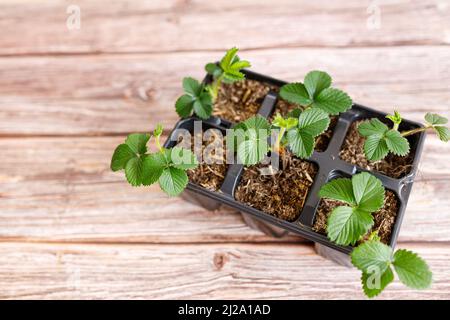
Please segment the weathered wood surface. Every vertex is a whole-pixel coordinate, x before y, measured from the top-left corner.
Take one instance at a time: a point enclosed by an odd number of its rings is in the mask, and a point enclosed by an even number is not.
[[[146,299],[150,298],[169,299],[223,298],[228,299],[273,299],[362,299],[358,271],[337,265],[315,254],[312,245],[292,244],[181,244],[176,246],[158,245],[92,245],[1,243],[0,248],[0,264],[2,268],[0,275],[0,298],[47,298],[59,298],[66,299],[79,298]],[[427,245],[421,244],[408,244],[402,247],[419,252],[427,260],[434,273],[434,283],[430,289],[423,291],[408,290],[397,279],[383,294],[382,299],[448,299],[450,295],[450,271],[447,264],[450,259],[450,248],[448,244]]]
[[[178,120],[173,107],[176,97],[181,94],[181,78],[188,75],[202,79],[204,63],[218,59],[224,49],[237,44],[242,50],[241,55],[252,61],[253,70],[289,81],[301,79],[310,69],[324,69],[332,73],[336,85],[348,91],[356,102],[388,112],[395,107],[408,119],[420,120],[427,110],[450,116],[450,4],[445,0],[411,0],[379,1],[381,12],[380,30],[367,28],[367,19],[373,12],[369,1],[281,0],[276,2],[251,0],[231,1],[150,0],[146,1],[99,1],[77,0],[82,16],[82,29],[69,31],[66,27],[68,1],[3,0],[0,4],[0,208],[0,298],[66,298],[286,298],[291,299],[362,298],[357,271],[339,266],[316,255],[312,245],[295,236],[275,240],[247,227],[238,213],[224,210],[210,212],[178,198],[168,198],[155,187],[142,189],[128,187],[121,174],[109,172],[109,161],[114,148],[130,132],[152,130],[157,122],[162,122],[168,130]],[[429,262],[434,273],[434,286],[426,291],[409,290],[397,282],[380,297],[388,299],[450,299],[450,199],[450,152],[432,133],[427,138],[418,176],[414,186],[399,239],[399,246],[418,251]]]
[[[200,79],[204,76],[203,67],[206,61],[214,61],[220,57],[220,53],[212,52],[177,53],[165,54],[48,57],[0,58],[0,117],[9,120],[0,122],[0,135],[22,134],[77,135],[114,134],[148,130],[150,125],[161,122],[167,126],[173,126],[177,119],[173,102],[182,94],[181,79],[189,74]],[[253,70],[289,81],[301,80],[310,69],[325,69],[333,75],[335,84],[348,92],[356,102],[388,112],[397,109],[407,118],[421,121],[426,110],[444,113],[449,116],[450,94],[450,47],[413,47],[326,49],[282,49],[254,50],[243,53],[253,64]]]
[[[244,49],[259,48],[313,47],[384,46],[416,44],[425,45],[450,45],[450,7],[447,0],[414,0],[376,1],[381,11],[379,29],[368,27],[368,19],[376,13],[370,1],[351,0],[335,1],[282,0],[277,2],[250,0],[236,2],[226,0],[212,1],[168,0],[124,1],[114,0],[105,5],[100,1],[80,0],[75,2],[66,0],[51,0],[44,4],[31,0],[7,0],[2,2],[0,17],[1,38],[0,43],[0,54],[7,55],[21,54],[131,52],[163,52],[205,50],[222,50],[237,44]],[[66,26],[67,17],[66,10],[69,4],[79,5],[81,12],[81,29],[69,31]]]

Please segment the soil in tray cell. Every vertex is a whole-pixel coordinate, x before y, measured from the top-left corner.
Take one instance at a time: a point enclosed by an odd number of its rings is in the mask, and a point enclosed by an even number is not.
[[[224,147],[225,139],[221,137],[218,130],[210,131],[212,134],[210,137],[202,140],[203,133],[198,134],[197,137],[198,141],[202,141],[201,150],[202,159],[199,159],[200,152],[196,153],[195,146],[193,137],[190,146],[192,151],[196,154],[199,161],[199,166],[196,168],[187,170],[189,181],[211,191],[218,191],[224,181],[227,168],[226,159],[226,152]],[[222,148],[222,152],[215,152],[221,148]],[[180,146],[183,146],[182,141],[180,141]],[[207,164],[206,159],[210,159]]]
[[[364,122],[364,120],[360,120],[352,123],[342,146],[340,153],[340,158],[345,161],[358,166],[366,170],[377,171],[393,178],[401,178],[411,171],[413,160],[412,151],[406,156],[403,157],[395,155],[391,153],[384,159],[373,162],[366,159],[364,152],[364,146],[365,138],[358,133],[357,128],[360,123]]]
[[[259,169],[268,166],[261,164],[245,168],[240,182],[236,190],[235,195],[236,200],[274,216],[289,221],[295,221],[299,216],[304,205],[309,192],[318,169],[315,164],[307,161],[301,160],[288,152],[285,152],[283,156],[280,156],[280,167],[278,172],[273,175],[261,175]]]
[[[265,97],[271,89],[275,89],[275,87],[265,83],[249,79],[242,80],[229,84],[223,83],[219,91],[217,99],[214,105],[213,115],[217,116],[232,122],[241,122],[257,114]]]

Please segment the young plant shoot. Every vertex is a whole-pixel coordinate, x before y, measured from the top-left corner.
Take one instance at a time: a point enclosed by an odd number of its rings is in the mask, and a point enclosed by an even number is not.
[[[372,214],[383,206],[384,198],[384,188],[380,180],[368,173],[364,172],[354,175],[352,179],[340,178],[332,180],[322,187],[319,196],[343,202],[348,206],[337,206],[331,213],[327,222],[327,234],[330,240],[340,245],[353,245],[362,239],[368,233],[374,222]],[[367,240],[354,249],[351,255],[352,264],[363,272],[361,279],[364,293],[371,298],[379,294],[394,278],[394,274],[391,268],[393,266],[402,283],[414,289],[426,289],[431,283],[432,275],[426,262],[414,253],[406,250],[397,250],[394,255],[392,248],[380,242],[376,230]]]
[[[293,153],[298,157],[303,159],[310,157],[314,149],[315,138],[327,129],[330,121],[328,115],[320,109],[310,109],[302,112],[297,118],[293,117],[283,118],[278,114],[273,121],[272,125],[263,117],[259,115],[250,118],[234,127],[234,135],[237,140],[237,154],[240,161],[246,165],[253,165],[261,162],[270,150],[279,153],[281,148],[288,146]],[[270,129],[279,129],[277,139],[273,150],[271,150],[268,140],[270,133]]]
[[[373,161],[377,161],[385,158],[390,153],[400,156],[405,156],[409,153],[410,149],[409,143],[406,137],[426,130],[431,129],[435,131],[441,141],[447,142],[450,138],[450,132],[446,125],[448,121],[446,118],[437,114],[429,113],[425,114],[425,119],[426,123],[421,127],[407,131],[399,132],[399,126],[402,121],[401,115],[396,110],[393,115],[385,116],[393,122],[393,128],[391,129],[385,124],[376,118],[371,119],[362,123],[358,127],[358,131],[360,135],[366,138],[364,145],[364,152],[368,160]]]
[[[402,283],[413,289],[426,289],[432,284],[432,274],[426,262],[415,253],[404,249],[400,249],[394,252],[392,248],[380,242],[378,236],[373,236],[371,239],[363,243],[353,250],[351,257],[352,264],[362,272],[361,280],[364,293],[370,298],[374,297],[381,293],[386,287],[390,283],[394,280],[394,274],[392,267]]]
[[[212,83],[207,85],[189,77],[183,78],[183,88],[185,93],[177,99],[175,106],[177,112],[180,117],[185,118],[191,116],[194,112],[199,118],[207,120],[211,115],[213,110],[213,105],[216,99],[222,82],[229,83],[245,79],[245,75],[240,70],[251,66],[248,61],[240,60],[237,55],[238,49],[234,47],[228,50],[218,65],[214,63],[208,63],[205,67],[206,71],[212,75],[213,79]]]
[[[333,209],[327,221],[327,234],[330,240],[340,245],[353,245],[363,237],[370,229],[374,223],[372,213],[378,210],[383,206],[385,191],[381,181],[374,176],[366,172],[353,175],[352,179],[346,178],[340,178],[334,179],[321,187],[319,194],[320,197],[327,198],[343,202],[348,205],[339,206]]]
[[[211,96],[214,102],[216,99],[222,82],[227,83],[231,83],[245,79],[245,74],[241,72],[242,69],[251,67],[250,62],[245,60],[240,60],[237,54],[239,50],[236,46],[227,51],[225,55],[218,64],[214,63],[209,63],[205,66],[205,70],[213,77],[213,82],[206,87]]]
[[[287,84],[282,87],[280,91],[280,96],[285,100],[291,103],[298,105],[300,109],[305,110],[311,108],[321,109],[328,114],[335,115],[350,109],[353,103],[351,98],[344,92],[338,89],[331,87],[332,79],[330,75],[322,71],[311,71],[306,76],[303,83],[300,82]]]
[[[162,125],[158,125],[154,131],[153,134],[157,151],[153,153],[148,153],[147,144],[152,135],[135,133],[129,135],[124,143],[119,145],[115,150],[112,158],[111,165],[112,171],[118,171],[124,169],[127,180],[132,186],[148,186],[158,182],[161,189],[170,196],[175,196],[180,194],[185,188],[188,182],[188,177],[185,170],[197,168],[198,164],[196,157],[191,151],[180,147],[176,147],[169,149],[163,148],[160,143],[160,137],[163,131]]]

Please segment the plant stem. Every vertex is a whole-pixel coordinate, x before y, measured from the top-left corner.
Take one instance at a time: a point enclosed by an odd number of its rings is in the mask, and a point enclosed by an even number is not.
[[[222,74],[214,81],[212,86],[213,90],[213,97],[212,95],[213,102],[215,102],[217,98],[219,89],[221,85],[223,77],[223,74]]]
[[[274,151],[278,153],[279,153],[280,148],[281,140],[284,135],[286,131],[286,130],[287,129],[282,127],[280,130],[279,134],[278,134],[275,146],[275,150]]]
[[[401,135],[402,136],[404,137],[412,135],[426,130],[432,127],[433,126],[425,126],[427,127],[423,127],[410,130],[402,132]]]
[[[161,152],[162,154],[163,150],[163,149],[160,143],[160,136],[158,135],[159,136],[155,136],[155,143],[160,153]]]
[[[393,128],[393,130],[398,131],[399,125],[398,123],[394,123]]]

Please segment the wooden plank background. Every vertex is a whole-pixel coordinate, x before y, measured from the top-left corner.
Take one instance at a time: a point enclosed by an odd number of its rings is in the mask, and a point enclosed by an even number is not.
[[[228,210],[211,212],[177,198],[169,199],[156,188],[129,188],[121,174],[110,173],[109,162],[113,149],[130,132],[152,130],[157,122],[163,122],[168,130],[177,120],[173,105],[181,90],[181,78],[187,75],[202,78],[204,63],[218,59],[224,50],[234,45],[241,47],[241,55],[252,62],[253,70],[289,81],[301,79],[310,69],[325,69],[333,75],[336,85],[346,90],[357,102],[389,112],[395,107],[409,119],[420,120],[427,110],[450,116],[450,3],[445,0],[361,0],[195,1],[184,0],[112,1],[63,1],[3,0],[0,4],[0,207],[0,299],[105,298],[226,298],[349,299],[362,298],[357,271],[339,266],[315,254],[313,245],[295,236],[275,240],[247,227],[238,213]],[[430,134],[427,139],[418,177],[414,186],[399,239],[399,247],[415,250],[427,259],[434,273],[434,285],[425,291],[408,290],[397,281],[379,298],[392,299],[450,299],[450,148]],[[81,30],[67,30],[67,6],[77,4],[81,10]],[[367,27],[374,3],[380,10],[380,29]]]

